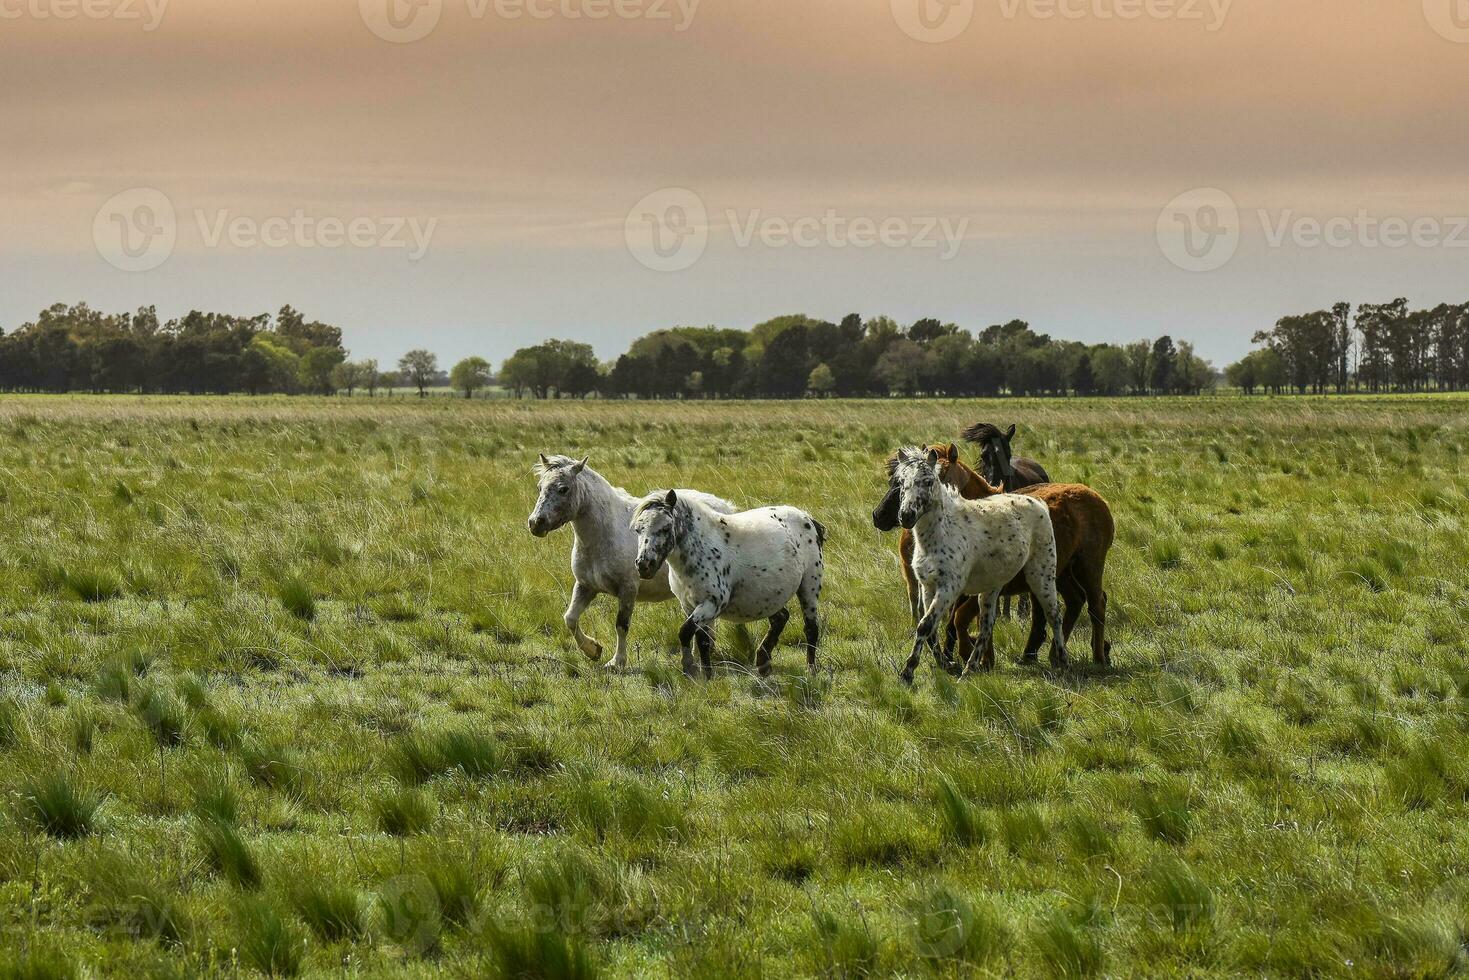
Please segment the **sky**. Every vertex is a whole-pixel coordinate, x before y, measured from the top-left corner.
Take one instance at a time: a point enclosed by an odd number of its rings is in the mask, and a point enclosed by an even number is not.
[[[252,315],[290,305],[342,328],[353,354],[393,362],[407,348],[429,346],[446,364],[472,353],[496,360],[549,336],[585,341],[609,359],[643,332],[675,325],[746,327],[779,314],[932,316],[973,329],[1019,317],[1053,336],[1099,343],[1173,334],[1222,367],[1281,316],[1349,301],[1469,301],[1469,132],[1463,102],[1469,74],[1469,0],[251,0],[0,0],[0,328],[12,330],[58,300],[119,312],[154,303],[165,319],[198,308]]]

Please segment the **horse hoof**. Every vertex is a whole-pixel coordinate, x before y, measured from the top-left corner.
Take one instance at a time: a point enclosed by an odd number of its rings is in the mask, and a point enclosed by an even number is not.
[[[588,646],[581,648],[585,656],[589,659],[595,661],[599,661],[604,651],[603,645],[591,639]]]
[[[1020,660],[1020,664],[1025,665],[1036,665],[1038,662],[1038,654],[1024,654]]]
[[[905,687],[912,688],[914,681],[913,675],[905,672],[899,674],[899,680]]]
[[[624,669],[626,666],[626,662],[615,657],[603,664],[604,669],[611,671]]]

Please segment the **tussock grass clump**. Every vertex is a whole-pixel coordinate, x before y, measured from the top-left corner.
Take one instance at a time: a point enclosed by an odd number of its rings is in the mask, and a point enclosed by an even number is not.
[[[23,715],[18,704],[11,698],[0,698],[0,750],[12,748],[19,742],[24,723]]]
[[[1149,555],[1154,564],[1160,569],[1169,570],[1180,568],[1184,562],[1182,547],[1177,541],[1171,538],[1161,537],[1153,540],[1149,548]]]
[[[567,805],[575,825],[601,840],[613,835],[632,841],[670,841],[679,839],[686,831],[686,805],[674,799],[666,792],[657,792],[636,779],[613,779],[581,778],[576,781],[568,795]]]
[[[409,787],[394,787],[376,796],[372,803],[372,813],[375,824],[381,832],[393,836],[404,837],[422,833],[433,823],[434,811],[430,800],[422,791]]]
[[[638,894],[616,865],[574,847],[567,847],[546,855],[520,869],[523,903],[530,923],[541,929],[589,938],[621,935],[640,929],[654,912],[638,899]]]
[[[134,712],[159,746],[166,748],[176,748],[186,740],[190,720],[187,709],[170,691],[158,684],[149,684],[140,689],[133,707]]]
[[[1084,977],[1094,975],[1101,971],[1104,961],[1104,952],[1098,937],[1093,930],[1077,925],[1063,912],[1058,911],[1044,918],[1034,929],[1031,939],[1033,946],[1053,975],[1065,977]]]
[[[1192,807],[1192,794],[1190,788],[1180,781],[1170,779],[1142,786],[1136,795],[1135,807],[1143,826],[1152,836],[1169,843],[1179,844],[1187,841],[1195,828],[1195,819]]]
[[[124,593],[124,584],[121,578],[113,571],[103,568],[80,568],[62,571],[62,578],[65,588],[77,598],[88,603],[98,603],[110,601],[121,597]]]
[[[35,946],[28,944],[15,943],[7,948],[0,948],[0,980],[76,980],[83,975],[76,962],[59,949],[49,946]]]
[[[91,885],[92,892],[88,915],[94,924],[109,923],[120,926],[131,936],[171,945],[182,942],[187,927],[185,915],[177,894],[159,877],[157,868],[147,863],[110,854],[101,857],[93,869]]]
[[[1011,943],[1009,931],[989,904],[976,906],[947,886],[939,885],[921,892],[908,908],[913,918],[912,939],[916,953],[927,960],[956,961],[972,967],[981,965],[999,956]]]
[[[389,745],[385,766],[391,774],[406,784],[421,785],[439,776],[457,771],[469,778],[479,779],[492,777],[508,766],[517,765],[518,759],[515,751],[505,752],[497,740],[489,734],[468,729],[454,729],[434,732],[411,732],[400,735]]]
[[[68,720],[69,737],[73,748],[80,755],[89,755],[94,746],[98,725],[96,712],[87,706],[73,708],[69,713]],[[4,722],[0,722],[2,728]]]
[[[296,575],[287,575],[275,583],[274,591],[277,599],[286,611],[298,619],[309,622],[314,621],[317,615],[317,601],[314,591],[304,579]]]
[[[357,889],[343,883],[326,880],[312,879],[301,883],[291,893],[291,902],[294,909],[313,934],[326,943],[358,940],[366,934],[365,904],[363,897]]]
[[[881,945],[864,918],[840,916],[828,910],[813,908],[812,914],[814,941],[808,945],[818,973],[824,976],[856,979],[877,976],[880,967]]]
[[[274,740],[250,739],[241,744],[240,753],[241,760],[252,780],[265,787],[289,792],[298,789],[304,777],[304,771],[292,749]]]
[[[237,946],[243,961],[268,976],[296,976],[300,971],[305,954],[305,942],[298,929],[291,924],[272,903],[264,899],[253,899],[240,904],[236,913]]]
[[[1206,924],[1212,920],[1215,910],[1215,900],[1212,890],[1196,874],[1190,866],[1177,859],[1167,859],[1154,866],[1148,876],[1152,897],[1174,931],[1181,931]]]
[[[100,810],[105,797],[67,773],[60,770],[28,779],[22,784],[21,795],[22,813],[36,829],[58,839],[78,839],[89,835],[97,830],[100,824]]]
[[[534,928],[490,929],[485,940],[490,952],[487,961],[488,975],[493,980],[595,980],[602,974],[596,961],[583,943],[574,937]]]
[[[1436,803],[1444,797],[1453,777],[1450,757],[1442,743],[1437,741],[1422,740],[1413,745],[1389,764],[1386,775],[1387,787],[1393,798],[1409,808],[1424,809]]]
[[[225,776],[221,774],[204,780],[195,788],[194,799],[194,811],[202,819],[232,825],[238,823],[240,806],[238,794]]]
[[[982,845],[988,837],[989,828],[982,815],[946,775],[940,773],[936,793],[936,804],[947,836],[964,846]]]
[[[241,835],[237,827],[230,823],[205,817],[198,820],[196,831],[196,837],[208,865],[237,887],[244,889],[255,889],[261,884],[262,874],[253,852]]]

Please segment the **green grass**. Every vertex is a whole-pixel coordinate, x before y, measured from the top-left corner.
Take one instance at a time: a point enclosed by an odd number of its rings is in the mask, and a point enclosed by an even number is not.
[[[10,534],[0,566],[0,976],[386,975],[536,977],[1451,976],[1469,969],[1469,651],[1469,399],[1453,398],[804,403],[748,405],[10,397],[0,401],[0,509]],[[870,528],[885,455],[898,444],[949,437],[978,419],[1019,423],[1018,445],[1060,479],[1087,482],[1111,501],[1119,531],[1106,576],[1114,668],[1092,668],[1082,624],[1068,672],[1017,665],[1026,623],[1000,623],[997,672],[956,682],[924,664],[911,691],[894,677],[911,639],[893,539]],[[560,620],[570,594],[569,532],[535,540],[525,530],[537,452],[577,452],[621,486],[697,486],[751,505],[780,500],[810,509],[830,528],[821,672],[807,677],[798,628],[788,629],[768,684],[735,667],[704,683],[684,680],[673,648],[680,617],[670,605],[638,607],[629,671],[610,674],[575,650]],[[610,649],[615,609],[600,599],[582,625]],[[748,666],[736,636],[719,629],[721,653]]]

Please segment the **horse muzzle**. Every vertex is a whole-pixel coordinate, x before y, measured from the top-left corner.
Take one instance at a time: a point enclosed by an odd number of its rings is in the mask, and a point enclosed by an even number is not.
[[[528,529],[536,538],[545,537],[551,530],[549,523],[545,518],[534,515],[528,519],[527,524]]]
[[[905,510],[900,512],[899,517],[899,523],[902,528],[906,530],[912,530],[916,524],[918,519],[918,512]]]
[[[641,579],[646,580],[653,578],[656,574],[661,566],[662,562],[657,562],[640,556],[636,562],[636,566],[638,574]]]

